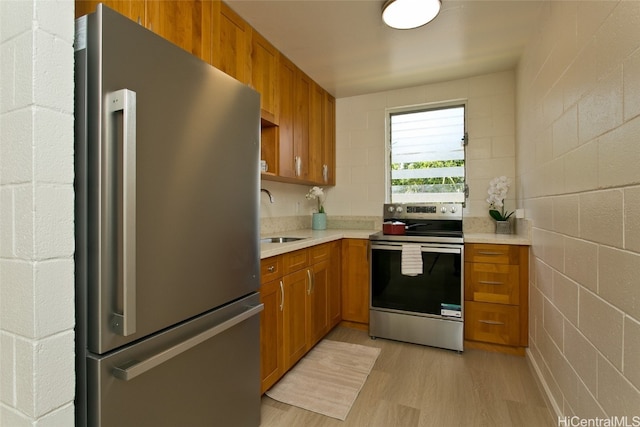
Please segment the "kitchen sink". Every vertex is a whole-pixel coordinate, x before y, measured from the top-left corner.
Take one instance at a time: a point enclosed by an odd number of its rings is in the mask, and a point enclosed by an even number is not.
[[[306,238],[300,237],[269,237],[267,238],[261,238],[260,242],[263,243],[284,243],[297,241],[305,239]]]

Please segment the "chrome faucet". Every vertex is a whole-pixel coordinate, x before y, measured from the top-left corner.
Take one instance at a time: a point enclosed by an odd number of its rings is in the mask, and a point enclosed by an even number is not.
[[[274,203],[274,199],[271,193],[267,189],[261,188],[260,190],[261,192],[265,192],[268,196],[270,201],[270,203]]]

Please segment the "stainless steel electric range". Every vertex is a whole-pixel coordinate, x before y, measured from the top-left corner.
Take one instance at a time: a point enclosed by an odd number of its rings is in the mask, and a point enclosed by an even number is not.
[[[464,255],[462,217],[462,203],[430,203],[425,204],[384,204],[383,230],[370,236],[370,252],[371,268],[370,283],[371,289],[369,334],[373,338],[383,338],[443,348],[463,352],[464,287]]]

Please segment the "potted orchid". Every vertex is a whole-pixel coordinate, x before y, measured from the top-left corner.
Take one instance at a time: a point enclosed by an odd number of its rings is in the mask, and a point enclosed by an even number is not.
[[[487,200],[490,206],[489,213],[492,218],[496,221],[496,233],[503,234],[511,234],[511,228],[509,219],[514,212],[505,211],[504,201],[508,192],[511,182],[506,176],[502,176],[491,179],[488,191],[489,196]]]
[[[305,196],[307,200],[317,200],[317,212],[312,213],[312,229],[317,230],[322,230],[326,229],[326,214],[323,203],[325,198],[324,193],[322,188],[315,186],[313,186]]]

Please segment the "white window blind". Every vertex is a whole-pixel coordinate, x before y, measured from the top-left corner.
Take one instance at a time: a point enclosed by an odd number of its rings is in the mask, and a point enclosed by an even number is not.
[[[411,202],[464,202],[465,173],[464,126],[464,105],[434,109],[407,111],[390,113],[390,187],[391,203]]]

